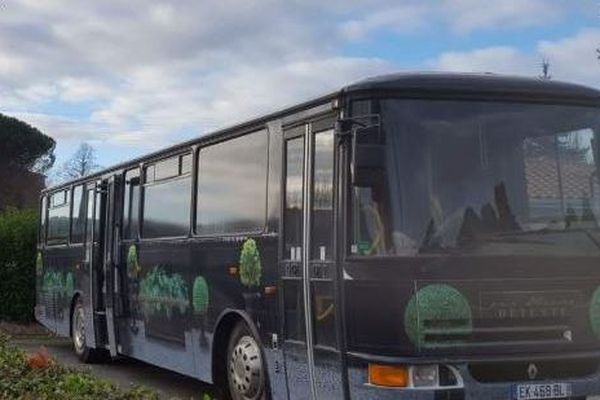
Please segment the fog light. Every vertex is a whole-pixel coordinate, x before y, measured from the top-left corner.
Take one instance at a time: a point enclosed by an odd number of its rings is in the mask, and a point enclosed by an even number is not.
[[[417,387],[435,387],[439,386],[439,365],[424,365],[422,366],[415,366],[411,367],[410,372],[411,376],[412,386]]]
[[[373,364],[369,364],[368,368],[369,382],[370,384],[389,387],[408,387],[408,369],[403,366],[396,366]]]

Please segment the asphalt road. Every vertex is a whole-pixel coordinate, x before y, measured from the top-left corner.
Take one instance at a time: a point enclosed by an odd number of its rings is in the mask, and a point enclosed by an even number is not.
[[[159,395],[161,399],[175,399],[184,400],[197,399],[202,400],[203,395],[207,393],[213,396],[214,390],[211,386],[191,378],[131,359],[123,358],[98,364],[82,364],[72,350],[70,340],[54,338],[15,338],[12,343],[28,352],[38,351],[41,346],[45,346],[51,355],[64,365],[72,366],[83,369],[89,368],[94,375],[111,381],[122,388],[127,388],[133,385],[142,385],[155,390]]]

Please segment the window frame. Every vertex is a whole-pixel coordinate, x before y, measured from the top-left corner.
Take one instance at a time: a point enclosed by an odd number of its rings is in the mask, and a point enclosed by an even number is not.
[[[68,241],[69,245],[78,246],[83,246],[86,240],[86,235],[85,237],[87,226],[86,228],[87,216],[84,221],[83,229],[81,233],[81,241],[73,241],[73,225],[75,220],[73,215],[75,204],[75,189],[79,187],[81,190],[81,198],[80,202],[84,199],[87,194],[85,189],[86,185],[85,182],[83,182],[75,185],[71,185],[69,188],[70,192],[69,199],[70,199],[69,214],[69,234]],[[86,217],[87,215],[87,198],[85,204],[81,203],[80,207],[82,206],[86,208]]]
[[[48,194],[48,205],[46,213],[46,228],[45,243],[46,247],[65,247],[71,245],[71,226],[72,200],[71,202],[72,194],[72,185],[55,191]],[[68,228],[66,238],[58,240],[49,238],[50,226],[50,212],[54,209],[61,208],[66,206],[68,209],[67,219],[68,217]],[[63,198],[62,203],[54,203],[54,196],[62,192],[63,194]]]
[[[384,93],[380,93],[373,91],[364,92],[353,96],[344,102],[349,111],[347,118],[352,119],[360,119],[362,115],[354,115],[353,105],[362,102],[370,102],[371,116],[380,114],[379,108],[381,100],[422,100],[434,102],[439,101],[494,103],[533,105],[539,105],[583,107],[591,109],[600,110],[600,105],[588,100],[549,94],[541,97],[531,97],[523,93],[501,94],[491,94],[487,97],[484,92],[472,93],[466,93],[462,91],[458,91],[451,96],[444,96],[439,93],[422,93],[413,95],[404,93],[398,90],[394,90]],[[350,263],[369,261],[384,261],[392,259],[407,260],[417,258],[432,258],[440,256],[433,254],[420,254],[416,256],[407,254],[385,255],[365,255],[355,254],[351,252],[353,215],[353,186],[350,180],[351,155],[352,147],[349,141],[345,141],[342,146],[342,153],[340,157],[339,171],[336,179],[341,178],[339,189],[342,194],[342,200],[340,204],[340,214],[343,219],[341,230],[342,249],[340,253],[340,261]]]
[[[123,186],[123,192],[121,198],[122,209],[121,216],[121,241],[127,242],[128,241],[138,241],[141,237],[141,223],[143,215],[142,209],[144,200],[143,195],[143,180],[146,178],[142,176],[145,169],[143,163],[137,166],[128,168],[122,172]],[[127,174],[133,171],[137,171],[138,186],[139,188],[137,216],[136,215],[137,225],[135,232],[130,232],[132,237],[125,237],[125,227],[130,228],[129,223],[132,219],[131,211],[133,203],[131,202],[131,198],[133,186],[127,184]],[[127,205],[125,201],[129,195]],[[130,221],[125,221],[127,216]]]
[[[146,204],[146,187],[151,186],[157,186],[162,184],[190,178],[190,188],[191,194],[188,200],[190,208],[189,212],[192,213],[194,194],[193,190],[194,186],[194,168],[190,171],[184,174],[181,173],[182,169],[182,157],[191,153],[194,158],[192,148],[189,148],[184,151],[167,155],[147,162],[142,162],[138,168],[140,169],[140,199],[139,210],[138,233],[137,239],[125,239],[129,241],[134,240],[142,242],[147,241],[155,241],[185,239],[191,237],[192,228],[191,223],[191,215],[188,215],[188,229],[186,234],[174,236],[168,236],[144,237]],[[178,175],[160,179],[153,179],[149,182],[147,176],[147,168],[155,168],[158,163],[169,160],[174,158],[178,158]],[[126,171],[136,169],[132,168]]]
[[[206,239],[228,237],[236,237],[257,236],[266,234],[268,230],[269,194],[269,184],[270,172],[269,168],[270,162],[270,148],[271,136],[269,128],[266,126],[255,127],[242,133],[222,140],[201,144],[194,150],[194,155],[192,169],[194,176],[192,214],[193,214],[192,227],[192,237],[202,239]],[[200,163],[202,150],[215,146],[222,145],[253,134],[259,133],[262,132],[266,135],[265,158],[266,162],[264,187],[264,201],[265,205],[262,225],[259,229],[233,232],[203,233],[198,233],[198,214],[200,195],[199,197],[200,179]]]
[[[45,193],[40,197],[39,205],[40,209],[38,225],[38,240],[37,242],[39,247],[45,247],[46,245],[48,225],[49,195]]]

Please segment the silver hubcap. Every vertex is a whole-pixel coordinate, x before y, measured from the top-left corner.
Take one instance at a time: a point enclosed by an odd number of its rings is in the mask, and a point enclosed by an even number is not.
[[[73,330],[73,339],[76,351],[80,353],[83,352],[85,345],[85,330],[84,315],[84,311],[82,307],[77,307],[74,313]]]
[[[229,384],[233,392],[243,399],[256,399],[260,395],[263,384],[262,360],[259,346],[253,338],[249,336],[242,336],[234,348],[229,363]]]

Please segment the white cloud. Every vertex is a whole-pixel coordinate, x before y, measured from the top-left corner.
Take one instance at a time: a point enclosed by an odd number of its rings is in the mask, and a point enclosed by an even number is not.
[[[102,127],[83,121],[75,120],[71,118],[53,115],[45,113],[23,112],[11,112],[10,115],[21,120],[25,121],[41,130],[43,132],[51,136],[58,141],[63,141],[61,140],[80,142],[98,140],[103,140],[108,136],[108,132]]]
[[[600,29],[590,29],[582,30],[570,37],[555,41],[539,41],[535,53],[526,53],[512,47],[491,47],[462,52],[445,52],[435,59],[428,62],[428,66],[434,69],[448,71],[477,72],[488,72],[534,76],[540,76],[542,60],[547,59],[550,64],[550,73],[554,79],[581,83],[600,88],[600,64],[597,59],[596,49],[600,44]]]
[[[497,47],[491,47],[464,52],[446,52],[442,54],[435,60],[429,61],[428,65],[434,69],[456,72],[489,72],[507,74],[526,74],[534,72],[534,65],[531,58],[514,48],[506,46],[501,46]]]
[[[455,30],[462,33],[466,33],[480,29],[539,26],[540,25],[547,25],[564,17],[566,13],[566,2],[559,0],[550,1],[544,0],[498,0],[492,1],[470,0],[444,0],[441,7]]]
[[[62,141],[100,140],[114,147],[153,149],[301,101],[331,91],[348,82],[392,70],[395,66],[379,57],[340,56],[347,41],[361,40],[373,33],[389,32],[408,34],[437,29],[448,35],[448,29],[461,33],[507,26],[531,26],[561,19],[566,2],[500,0],[492,2],[469,0],[394,1],[382,0],[280,1],[220,0],[211,1],[183,0],[167,3],[155,0],[83,2],[78,0],[15,0],[1,4],[0,40],[0,111],[22,118]],[[439,69],[535,73],[540,60],[509,47],[495,47],[467,52],[445,53],[428,65]],[[589,69],[579,66],[569,66],[568,60],[581,52],[585,41],[596,39],[595,33],[583,33],[581,38],[540,44],[540,53],[547,54],[556,64],[556,75],[566,75],[572,72],[588,80],[593,78]]]
[[[551,67],[554,75],[563,79],[568,79],[600,87],[600,63],[597,58],[596,48],[600,48],[600,28],[594,29],[585,29],[573,36],[556,41],[541,41],[538,47],[539,52],[551,62]]]
[[[472,0],[430,0],[426,1],[410,0],[397,1],[375,0],[367,3],[357,14],[361,16],[341,23],[339,29],[341,36],[348,40],[364,40],[374,33],[385,31],[403,34],[421,31],[439,32],[449,30],[462,35],[477,31],[497,29],[522,28],[549,25],[565,18],[575,12],[589,12],[591,0],[581,0],[577,2],[565,0],[496,0],[492,1]]]
[[[360,19],[353,19],[343,23],[339,29],[343,37],[349,40],[360,40],[366,38],[371,32],[382,30],[389,30],[399,33],[405,33],[414,32],[426,25],[428,15],[430,15],[428,6],[421,4],[404,4],[373,12]]]
[[[338,40],[336,27],[326,16],[338,15],[341,6],[358,7],[359,1],[347,2],[336,0],[324,6],[317,0],[299,2],[226,0],[206,2],[183,0],[173,3],[150,0],[83,2],[72,0],[21,0],[3,4],[0,26],[0,110],[36,125],[52,136],[63,141],[102,140],[115,145],[155,148],[214,129],[321,94],[347,82],[391,68],[380,59],[335,56]],[[52,104],[47,112],[44,104]]]

